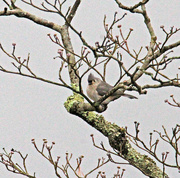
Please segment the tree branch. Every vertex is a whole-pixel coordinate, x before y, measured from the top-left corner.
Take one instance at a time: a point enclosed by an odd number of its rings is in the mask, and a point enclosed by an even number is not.
[[[17,8],[16,9],[3,11],[0,11],[0,16],[9,16],[13,15],[20,18],[25,18],[30,20],[33,21],[33,22],[46,27],[56,31],[60,33],[62,29],[63,28],[59,25],[55,23],[51,22],[48,21],[42,18],[36,16],[28,12],[21,10],[23,9]]]
[[[70,24],[73,18],[74,17],[77,10],[81,2],[81,0],[76,0],[70,12],[69,11],[69,16],[68,14],[66,21],[68,26],[69,23]]]

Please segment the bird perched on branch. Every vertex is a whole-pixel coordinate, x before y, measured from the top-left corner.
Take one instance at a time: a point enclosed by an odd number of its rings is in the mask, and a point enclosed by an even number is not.
[[[88,77],[88,85],[86,91],[89,98],[96,102],[97,101],[104,95],[111,91],[114,87],[103,81],[99,78],[97,78],[92,74],[90,73]],[[127,94],[126,95],[122,89],[118,89],[118,90],[102,102],[102,104],[106,104],[106,106],[110,102],[115,100],[122,96],[128,97],[130,99],[138,99],[138,98],[132,95]]]

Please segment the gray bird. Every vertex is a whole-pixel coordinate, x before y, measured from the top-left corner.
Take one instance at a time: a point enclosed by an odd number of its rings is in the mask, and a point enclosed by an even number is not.
[[[88,85],[86,91],[89,98],[96,102],[97,101],[104,95],[106,94],[113,89],[113,86],[112,86],[98,78],[97,78],[92,74],[90,73],[88,77]],[[110,102],[115,100],[122,96],[128,97],[128,98],[132,99],[136,99],[138,98],[132,95],[126,94],[120,89],[118,89],[118,90],[102,102],[102,104],[106,104],[106,105]]]

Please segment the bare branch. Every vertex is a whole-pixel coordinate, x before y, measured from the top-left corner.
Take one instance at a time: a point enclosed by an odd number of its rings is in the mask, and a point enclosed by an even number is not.
[[[26,161],[28,155],[24,156],[22,154],[20,151],[17,151],[13,149],[12,148],[10,153],[7,153],[4,147],[3,149],[4,153],[0,153],[0,164],[1,162],[4,166],[5,164],[6,169],[11,172],[16,174],[23,175],[30,178],[36,178],[34,172],[34,175],[30,175],[27,170]],[[22,166],[21,166],[17,163],[14,161],[14,156],[15,154],[19,156],[22,160]]]
[[[116,0],[116,2],[120,8],[125,9],[123,10],[127,10],[133,13],[142,13],[142,10],[141,12],[138,8],[137,10],[138,7],[143,5],[147,3],[149,0],[143,0],[133,6],[129,7],[124,5],[118,0]]]
[[[67,24],[70,24],[72,20],[75,15],[76,12],[81,2],[81,0],[76,0],[72,8],[68,14],[69,14],[66,19]]]
[[[154,130],[155,133],[159,133],[158,134],[162,140],[168,143],[172,146],[175,151],[175,156],[176,160],[174,164],[167,163],[167,161],[166,160],[169,152],[164,153],[163,151],[162,156],[162,158],[159,158],[156,153],[159,141],[159,139],[155,139],[157,140],[153,143],[152,138],[153,133],[150,133],[150,137],[149,146],[141,139],[140,140],[139,134],[138,136],[140,130],[139,129],[139,123],[135,122],[135,132],[136,132],[135,136],[134,136],[127,132],[128,136],[129,136],[132,143],[133,143],[139,148],[147,152],[153,156],[156,160],[163,164],[163,174],[165,171],[165,166],[170,167],[176,168],[179,169],[179,161],[178,161],[180,156],[180,152],[178,147],[178,143],[180,140],[180,136],[178,135],[180,131],[179,127],[180,127],[179,125],[175,125],[177,126],[173,129],[173,134],[172,138],[169,136],[164,126],[162,126],[164,131],[164,134],[161,133],[161,132]]]
[[[176,101],[173,95],[170,95],[170,96],[172,99],[174,103],[169,102],[166,98],[165,102],[172,106],[177,107],[179,107],[180,109],[180,103]]]
[[[15,9],[6,11],[6,14],[5,11],[0,11],[0,16],[7,16],[14,15],[20,18],[25,18],[30,20],[33,21],[33,22],[38,24],[49,28],[54,30],[58,32],[61,32],[62,28],[61,26],[52,22],[50,22],[42,18],[36,16],[28,12],[26,12],[19,8],[17,8]]]

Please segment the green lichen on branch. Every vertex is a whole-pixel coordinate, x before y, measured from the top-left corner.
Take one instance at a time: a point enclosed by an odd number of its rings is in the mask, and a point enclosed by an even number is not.
[[[81,95],[74,92],[74,94],[68,97],[64,104],[64,108],[65,107],[67,111],[71,113],[71,109],[73,108],[75,107],[73,107],[75,103],[79,103],[84,102],[84,99]]]
[[[127,139],[126,134],[125,135],[126,130],[123,128],[113,123],[107,121],[102,115],[98,114],[95,112],[91,112],[78,110],[78,106],[79,106],[84,103],[84,100],[82,96],[78,94],[74,93],[74,95],[69,96],[67,100],[64,104],[68,112],[81,118],[86,122],[97,130],[101,132],[102,134],[108,138],[109,142],[112,147],[113,148],[119,151],[122,157],[130,163],[130,164],[139,169],[146,175],[150,175],[155,178],[156,177],[160,178],[164,176],[162,172],[157,166],[155,162],[150,158],[149,157],[138,152],[133,148],[132,147]]]
[[[69,113],[73,107],[74,103],[80,103],[84,102],[84,100],[83,96],[75,92],[76,90],[78,93],[79,89],[79,86],[75,85],[77,84],[72,83],[71,86],[74,90],[73,95],[70,95],[67,99],[64,104],[64,106]]]
[[[146,155],[144,155],[138,152],[130,145],[129,141],[127,141],[125,147],[126,150],[127,148],[127,154],[124,154],[123,157],[126,160],[132,165],[137,168],[141,170],[142,173],[146,175],[151,175],[152,178],[163,178],[163,176],[165,176],[165,178],[169,177],[164,173],[165,175],[163,175],[163,173],[161,169],[157,166],[155,161]]]

